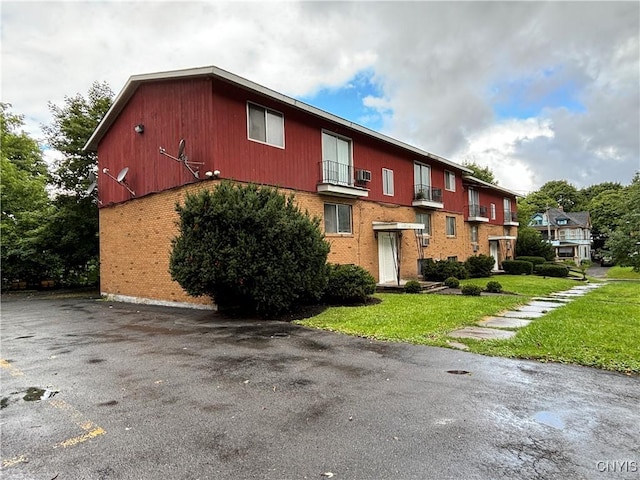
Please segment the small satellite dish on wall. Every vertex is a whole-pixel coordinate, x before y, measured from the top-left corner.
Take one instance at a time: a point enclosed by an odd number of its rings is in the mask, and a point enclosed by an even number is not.
[[[119,173],[116,179],[119,183],[123,182],[127,174],[129,169],[128,167],[124,167]]]
[[[191,165],[204,165],[204,162],[189,162],[186,154],[185,153],[186,143],[184,138],[179,141],[178,151],[177,156],[173,156],[167,153],[165,149],[162,147],[159,148],[159,153],[172,159],[183,164],[195,178],[199,178],[199,171],[192,168]]]
[[[88,195],[92,193],[95,189],[97,185],[97,180],[96,176],[94,172],[90,172],[88,175],[88,179],[90,183],[90,184],[85,191],[85,194]]]
[[[102,171],[106,175],[121,185],[133,196],[135,196],[135,192],[129,187],[125,180],[125,178],[129,170],[128,166],[124,168],[119,172],[117,178],[111,175],[109,170],[106,166]]]

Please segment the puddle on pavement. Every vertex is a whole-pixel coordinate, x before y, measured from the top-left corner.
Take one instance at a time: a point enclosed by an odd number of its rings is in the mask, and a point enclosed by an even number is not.
[[[48,389],[43,389],[35,387],[29,387],[24,395],[23,400],[28,401],[38,401],[48,399],[54,396],[58,392],[54,390]]]
[[[560,417],[552,412],[546,411],[541,411],[536,413],[533,417],[534,420],[538,422],[556,429],[563,430],[565,426],[563,421],[560,418]]]

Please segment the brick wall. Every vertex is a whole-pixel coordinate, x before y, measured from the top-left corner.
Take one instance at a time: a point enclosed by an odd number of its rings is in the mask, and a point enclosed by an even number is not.
[[[177,234],[175,204],[182,201],[186,192],[206,188],[212,188],[216,181],[198,183],[149,195],[120,204],[100,208],[101,292],[106,295],[116,295],[165,302],[182,302],[211,305],[209,298],[194,298],[187,295],[177,283],[172,281],[168,269],[172,238]],[[354,263],[366,268],[377,280],[379,276],[378,245],[372,222],[416,222],[416,211],[430,212],[411,207],[368,201],[325,197],[312,193],[296,192],[296,200],[303,211],[307,210],[311,215],[323,218],[325,202],[351,204],[353,214],[353,233],[346,235],[326,234],[331,247],[328,260],[333,263]],[[414,232],[408,229],[402,232],[402,249],[401,278],[406,279],[418,278],[417,260],[419,256],[418,249],[422,250],[424,258],[445,259],[450,256],[456,256],[461,261],[474,254],[470,239],[470,225],[459,212],[432,211],[431,240],[429,247],[418,247]],[[502,226],[479,225],[479,253],[489,254],[488,235],[503,235]],[[447,237],[445,222],[448,215],[456,218],[456,237]]]

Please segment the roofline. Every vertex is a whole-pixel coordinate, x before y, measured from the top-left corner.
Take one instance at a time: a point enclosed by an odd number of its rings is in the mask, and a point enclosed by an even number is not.
[[[428,157],[463,172],[472,173],[470,169],[432,153],[425,151],[393,138],[327,112],[258,84],[239,76],[214,66],[201,67],[136,75],[130,77],[97,127],[83,148],[84,151],[97,151],[98,143],[115,121],[137,89],[139,85],[146,82],[201,77],[213,77],[261,94],[270,98],[311,114],[346,127],[350,129],[417,154],[423,157]]]
[[[462,180],[467,180],[477,184],[479,184],[485,187],[491,188],[516,197],[523,197],[523,195],[514,192],[501,186],[490,183],[477,178],[471,175],[464,175]]]

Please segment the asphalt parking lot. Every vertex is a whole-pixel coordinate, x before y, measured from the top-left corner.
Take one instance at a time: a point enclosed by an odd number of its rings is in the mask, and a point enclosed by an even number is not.
[[[0,476],[6,479],[367,479],[543,479],[640,478],[640,378],[580,367],[487,357],[454,350],[373,341],[308,329],[286,323],[223,319],[213,312],[113,303],[88,298],[28,297],[18,295],[2,298],[0,379],[2,468]]]

